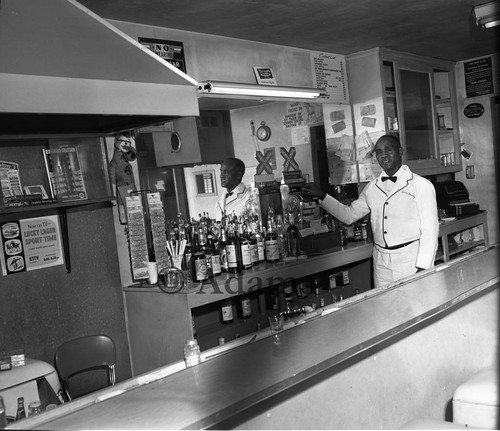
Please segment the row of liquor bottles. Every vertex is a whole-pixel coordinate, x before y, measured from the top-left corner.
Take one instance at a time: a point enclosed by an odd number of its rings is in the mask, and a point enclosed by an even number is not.
[[[372,288],[371,277],[371,262],[367,260],[359,263],[339,266],[315,274],[282,280],[276,284],[253,290],[233,294],[217,301],[208,303],[191,309],[191,313],[193,320],[193,332],[202,350],[210,349],[220,344],[220,337],[226,342],[253,334],[257,331],[264,330],[269,325],[268,317],[283,313],[285,320],[299,321],[306,315],[314,316],[321,312],[322,308],[331,306],[338,302],[363,294]]]
[[[212,329],[215,316],[211,318],[207,317],[210,313],[217,313],[220,323],[229,324],[238,321],[245,321],[262,316],[279,313],[284,314],[286,318],[309,312],[319,307],[323,307],[359,293],[359,289],[351,284],[348,268],[346,268],[342,270],[333,270],[307,277],[285,281],[276,285],[270,286],[262,290],[246,292],[206,306],[204,310],[198,310],[192,316],[206,316],[199,321],[203,326],[207,325]]]
[[[276,262],[289,258],[296,258],[300,251],[300,234],[298,229],[295,225],[293,216],[287,218],[288,224],[284,223],[281,215],[274,216],[272,209],[269,210],[267,228],[262,227],[256,215],[244,220],[233,218],[223,218],[221,222],[212,223],[209,219],[205,218],[188,226],[188,229],[181,229],[178,237],[187,239],[184,256],[184,269],[188,271],[193,282],[205,281],[224,272],[233,273],[238,273],[264,262]]]

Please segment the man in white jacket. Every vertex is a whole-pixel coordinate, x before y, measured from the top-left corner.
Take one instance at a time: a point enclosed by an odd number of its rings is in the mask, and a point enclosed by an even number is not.
[[[246,187],[241,181],[245,172],[245,165],[240,159],[232,158],[226,158],[221,165],[220,174],[221,186],[226,188],[226,193],[222,194],[219,198],[216,205],[217,218],[219,219],[221,214],[225,213],[229,216],[235,216],[240,217],[245,216],[249,210],[248,203],[251,198],[251,192],[250,188]]]
[[[436,252],[439,228],[435,189],[430,181],[412,172],[407,165],[402,165],[402,149],[397,138],[390,135],[383,135],[375,144],[375,154],[378,162],[384,172],[377,178],[368,183],[358,198],[349,205],[344,205],[320,189],[314,184],[304,186],[303,190],[306,195],[319,198],[321,206],[339,220],[348,225],[370,214],[374,245],[373,252],[374,282],[375,288],[387,286],[403,278],[433,266]]]

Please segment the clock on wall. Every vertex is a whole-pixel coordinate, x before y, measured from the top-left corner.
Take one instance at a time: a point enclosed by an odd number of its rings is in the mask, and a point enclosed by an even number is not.
[[[257,138],[261,141],[268,141],[271,135],[271,129],[266,125],[265,121],[262,121],[256,132],[256,134]]]

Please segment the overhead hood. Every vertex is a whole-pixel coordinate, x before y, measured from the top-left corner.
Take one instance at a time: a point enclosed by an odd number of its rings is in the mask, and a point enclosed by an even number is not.
[[[0,0],[0,135],[82,133],[107,133],[144,126],[183,116],[198,116],[199,112],[195,80],[174,67],[110,24],[73,0]]]

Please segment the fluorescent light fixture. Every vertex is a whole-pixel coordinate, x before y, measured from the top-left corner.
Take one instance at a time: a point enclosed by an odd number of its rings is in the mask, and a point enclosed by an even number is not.
[[[214,81],[209,81],[199,82],[197,89],[199,94],[213,94],[220,95],[243,96],[267,97],[276,98],[303,99],[314,99],[325,93],[323,89],[304,88],[298,87],[268,86],[249,84]]]
[[[478,27],[489,28],[500,25],[500,1],[494,1],[473,7],[473,16],[475,20]]]
[[[495,19],[497,20],[487,21],[489,22],[484,22],[483,26],[486,28],[489,28],[494,27],[500,25],[500,19]]]

